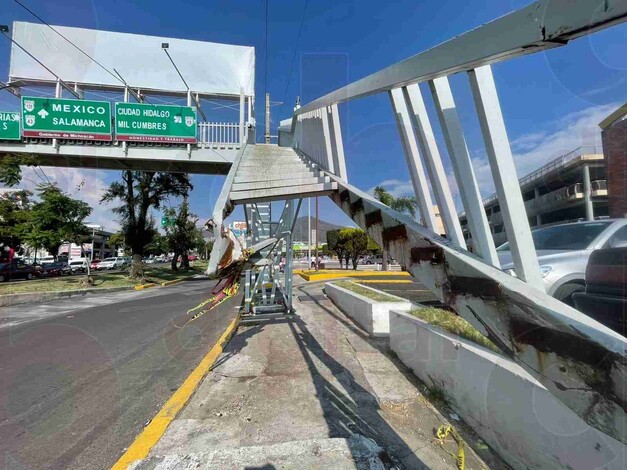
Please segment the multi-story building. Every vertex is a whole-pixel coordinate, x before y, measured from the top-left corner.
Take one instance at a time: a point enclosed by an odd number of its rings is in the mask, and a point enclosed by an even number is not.
[[[580,147],[551,161],[519,180],[529,223],[532,229],[556,223],[608,217],[608,195],[606,183],[606,162],[600,147]],[[494,194],[483,201],[491,232],[497,246],[507,241],[501,210],[497,196]],[[460,213],[460,220],[465,238],[471,242],[472,238],[465,213]]]
[[[602,133],[603,152],[607,159],[607,175],[609,216],[618,218],[627,217],[627,103],[616,110],[600,123]]]
[[[77,258],[84,256],[90,259],[103,259],[109,257],[117,256],[116,247],[109,244],[109,240],[113,233],[103,230],[100,226],[85,224],[90,234],[91,241],[84,243],[82,247],[78,244],[65,244],[60,247],[59,251],[59,255],[66,255],[70,258]]]

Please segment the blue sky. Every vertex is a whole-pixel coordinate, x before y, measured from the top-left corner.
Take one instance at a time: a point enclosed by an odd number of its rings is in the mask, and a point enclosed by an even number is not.
[[[440,0],[436,1],[398,0],[394,2],[313,0],[308,3],[300,43],[295,45],[306,0],[269,0],[267,72],[268,84],[264,83],[266,62],[264,1],[150,0],[55,0],[23,0],[25,4],[51,24],[248,45],[256,47],[256,88],[258,111],[266,88],[274,102],[286,102],[272,107],[272,126],[289,116],[297,94],[305,102],[393,63],[415,54],[529,3],[525,1]],[[627,25],[619,26],[573,42],[569,46],[495,65],[494,70],[506,124],[520,177],[558,155],[583,145],[598,144],[598,122],[627,98],[627,55],[624,40],[627,35]],[[378,95],[341,106],[342,121],[349,180],[366,191],[382,183],[396,195],[409,194],[411,187],[387,95]],[[97,205],[103,187],[119,175],[115,172],[45,168],[46,175],[95,206],[94,220],[114,229],[109,208]],[[450,78],[483,195],[489,195],[493,188],[466,76],[462,74]],[[204,219],[210,216],[224,177],[194,176],[195,189],[191,198],[193,210]],[[0,23],[36,20],[11,0],[4,0]],[[341,225],[349,220],[325,198],[321,202],[321,218]],[[4,81],[8,74],[9,44],[4,38],[0,44],[0,75]],[[5,91],[0,96],[0,110],[17,109],[18,100]],[[423,88],[432,122],[436,121],[427,90]],[[445,164],[449,170],[448,160],[439,133],[436,129]],[[224,120],[237,121],[236,113],[223,111]],[[258,114],[258,133],[262,133],[263,116]],[[290,66],[296,50],[296,58],[289,85]],[[86,183],[78,194],[75,189],[83,179]],[[26,177],[37,179],[30,169]]]

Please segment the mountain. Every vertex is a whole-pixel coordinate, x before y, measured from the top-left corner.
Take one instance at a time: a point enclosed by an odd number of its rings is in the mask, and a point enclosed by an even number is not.
[[[308,217],[304,216],[305,217],[299,217],[296,221],[293,236],[293,241],[307,242],[308,238],[307,232],[308,230]],[[318,239],[320,243],[326,243],[326,231],[343,228],[344,227],[339,226],[320,220],[318,222]],[[315,230],[315,217],[311,217],[311,231]],[[313,238],[311,243],[314,243]]]

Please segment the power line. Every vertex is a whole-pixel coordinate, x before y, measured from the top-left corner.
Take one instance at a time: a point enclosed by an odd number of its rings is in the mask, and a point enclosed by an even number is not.
[[[29,52],[22,46],[18,43],[4,31],[0,31],[0,33],[4,35],[8,40],[14,44],[35,61],[44,68],[52,75],[56,77],[59,83],[77,98],[80,99],[82,98],[67,84],[56,74],[48,67],[42,62]]]
[[[116,79],[117,80],[123,82],[120,78],[115,75],[109,70],[82,49],[69,39],[49,24],[38,15],[26,6],[19,0],[14,0],[15,4],[16,3],[36,18],[45,25],[51,29],[70,44],[87,57]]]
[[[309,0],[305,0],[305,3],[302,15],[298,34],[296,42],[293,57],[291,63],[288,79],[285,89],[283,101],[284,103],[286,100],[288,90],[291,80],[293,69],[302,33],[306,14],[308,6]]]

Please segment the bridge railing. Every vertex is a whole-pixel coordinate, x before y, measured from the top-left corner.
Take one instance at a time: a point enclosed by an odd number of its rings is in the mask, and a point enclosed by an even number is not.
[[[598,0],[541,0],[433,48],[347,85],[296,109],[292,118],[290,131],[294,148],[325,171],[341,188],[333,200],[377,242],[389,248],[392,255],[406,264],[411,272],[440,298],[513,357],[586,422],[614,438],[627,442],[627,400],[625,387],[627,341],[621,336],[546,294],[502,113],[491,64],[565,45],[571,40],[627,20],[627,2],[616,0],[605,1],[602,9]],[[348,184],[338,109],[340,103],[386,92],[395,119],[420,213],[420,223],[389,209],[367,194]],[[464,133],[448,76],[464,72],[468,79],[510,247],[516,277],[502,272],[492,238]],[[474,253],[468,253],[453,201],[451,190],[419,83],[427,84],[472,236]],[[432,193],[444,225],[446,240],[437,235]]]
[[[204,122],[198,124],[198,145],[207,148],[238,148],[242,140],[240,137],[240,124],[236,122]]]

